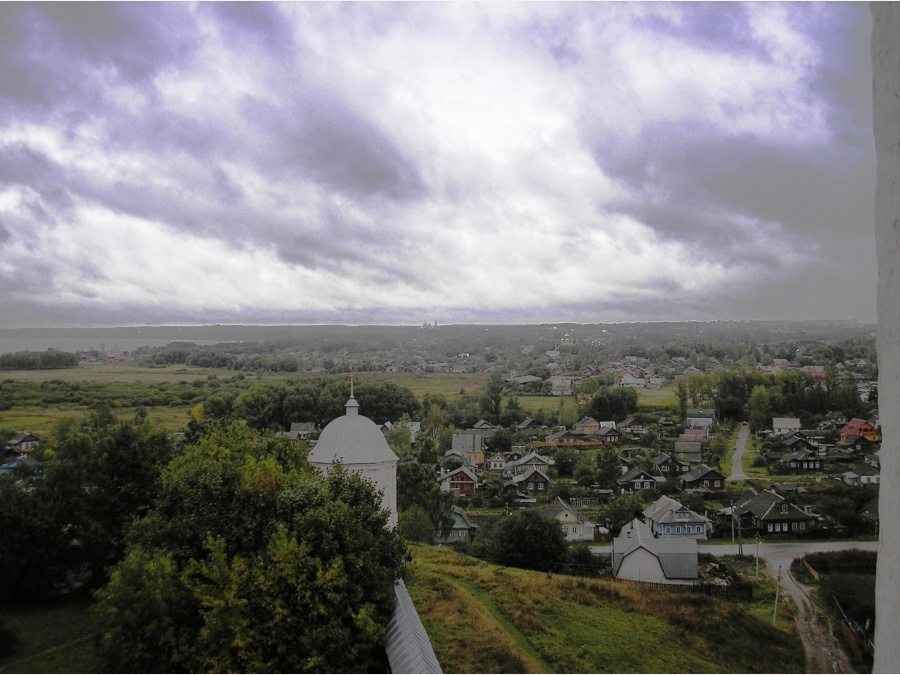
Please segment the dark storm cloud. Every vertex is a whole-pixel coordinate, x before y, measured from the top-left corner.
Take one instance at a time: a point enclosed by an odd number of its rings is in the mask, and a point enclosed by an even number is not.
[[[260,166],[270,173],[286,171],[288,175],[315,181],[355,198],[384,197],[397,200],[411,200],[423,196],[424,187],[416,163],[404,153],[392,134],[388,134],[321,84],[313,89],[302,90],[292,97],[286,110],[278,110],[265,101],[248,100],[243,110],[244,118],[266,133],[269,144],[260,158]]]
[[[196,44],[192,36],[190,15],[178,4],[154,4],[152,8],[140,3],[4,3],[0,9],[0,96],[16,106],[65,107],[70,99],[94,102],[103,95],[103,86],[106,79],[145,82],[164,67],[184,61]]]
[[[525,319],[784,318],[840,315],[870,293],[872,149],[867,9],[852,5],[606,4],[489,5],[200,3],[196,4],[0,4],[0,246],[3,252],[0,311],[6,323],[38,321],[145,322],[206,321],[317,322],[519,321]]]

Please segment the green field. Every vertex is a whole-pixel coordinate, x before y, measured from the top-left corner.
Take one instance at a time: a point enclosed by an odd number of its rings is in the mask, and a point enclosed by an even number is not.
[[[607,579],[586,579],[499,567],[439,547],[419,546],[413,547],[414,564],[407,584],[443,669],[448,672],[469,673],[515,672],[522,673],[584,672],[597,673],[652,672],[804,672],[803,651],[797,648],[797,636],[790,610],[785,609],[777,627],[770,626],[775,586],[764,580],[756,587],[753,602],[731,602],[708,596],[675,592]]]
[[[171,432],[181,430],[187,421],[192,407],[208,393],[209,380],[215,380],[225,385],[247,387],[257,383],[302,379],[323,379],[346,378],[348,373],[338,375],[277,373],[249,374],[229,370],[172,365],[163,367],[141,367],[130,364],[105,364],[101,365],[83,365],[73,369],[6,371],[0,372],[1,383],[27,383],[35,392],[29,401],[10,393],[5,402],[0,390],[0,427],[46,436],[61,418],[86,415],[97,400],[107,400],[118,415],[133,415],[144,395],[160,397],[161,401],[144,405],[150,420]],[[388,380],[409,389],[421,400],[426,394],[441,395],[450,400],[457,400],[462,392],[477,396],[489,380],[489,373],[405,373],[360,372],[353,376],[358,380],[375,379]],[[579,414],[575,397],[541,396],[519,396],[518,401],[526,415],[535,416],[540,411],[551,417],[562,410],[576,419]],[[654,408],[675,403],[671,387],[655,390],[637,390],[641,408]],[[72,387],[83,384],[79,391],[64,397],[53,390],[54,386]],[[193,387],[184,400],[179,400],[180,396]]]

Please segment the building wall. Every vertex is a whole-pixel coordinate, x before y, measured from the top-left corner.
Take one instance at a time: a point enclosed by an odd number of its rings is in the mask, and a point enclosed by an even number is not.
[[[626,556],[623,559],[617,574],[617,578],[649,582],[662,583],[667,582],[658,558],[644,548],[637,548]]]
[[[882,428],[881,483],[879,510],[881,515],[876,587],[877,596],[874,672],[900,672],[900,615],[895,609],[900,596],[900,517],[900,421],[900,340],[900,182],[900,6],[896,3],[872,2],[870,7],[874,21],[872,38],[874,135],[877,158],[877,179],[875,196],[876,248],[878,267],[878,320],[877,345],[879,364],[879,401],[881,410],[892,412],[883,416]]]

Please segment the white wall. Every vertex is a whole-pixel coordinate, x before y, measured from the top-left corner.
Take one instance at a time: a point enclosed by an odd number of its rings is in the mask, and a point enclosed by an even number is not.
[[[878,316],[879,406],[882,413],[882,433],[880,511],[880,548],[877,571],[876,592],[877,597],[874,672],[900,672],[900,613],[896,610],[900,596],[900,455],[900,303],[900,167],[900,8],[899,4],[872,2],[870,7],[874,21],[872,38],[874,130],[877,159],[877,180],[875,197],[876,243],[879,276],[878,287]]]

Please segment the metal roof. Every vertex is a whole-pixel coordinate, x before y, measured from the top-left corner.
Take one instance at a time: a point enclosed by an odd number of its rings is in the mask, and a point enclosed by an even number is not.
[[[402,578],[395,585],[396,605],[386,628],[385,639],[385,648],[392,673],[443,673],[427,633],[421,621]]]

